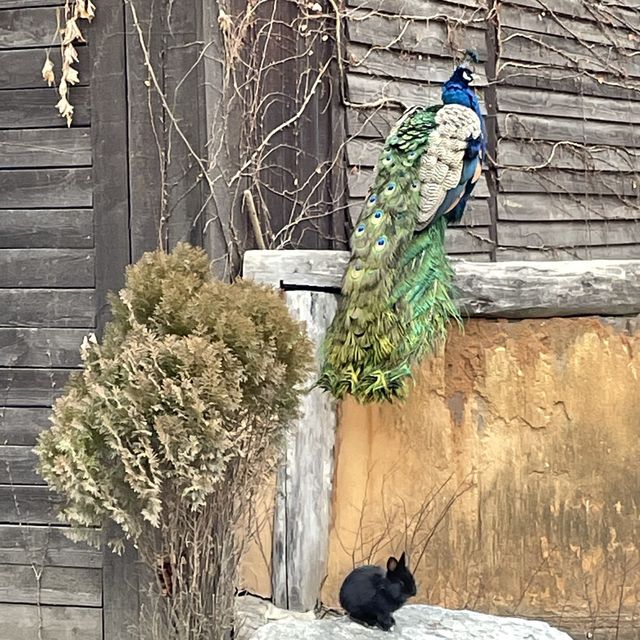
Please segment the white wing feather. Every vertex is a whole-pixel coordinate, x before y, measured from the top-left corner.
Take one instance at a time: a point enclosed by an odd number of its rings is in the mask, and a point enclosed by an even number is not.
[[[481,123],[479,117],[471,108],[452,104],[443,106],[436,115],[437,126],[430,135],[428,148],[421,160],[419,175],[421,186],[421,197],[417,223],[422,228],[431,222],[446,196],[447,191],[457,186],[461,178],[466,148],[469,138],[477,139],[481,134]]]

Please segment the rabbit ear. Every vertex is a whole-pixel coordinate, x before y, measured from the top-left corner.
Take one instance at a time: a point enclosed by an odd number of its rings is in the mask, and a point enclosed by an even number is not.
[[[403,552],[399,560],[399,563],[400,567],[406,567],[406,554],[407,553]]]
[[[390,557],[387,562],[387,571],[392,572],[396,571],[396,570],[398,566],[398,560],[394,557]]]

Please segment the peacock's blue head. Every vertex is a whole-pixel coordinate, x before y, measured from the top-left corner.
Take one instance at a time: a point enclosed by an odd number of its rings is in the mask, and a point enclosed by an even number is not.
[[[460,104],[467,107],[473,107],[473,103],[477,98],[475,92],[470,86],[473,79],[473,72],[466,66],[462,65],[457,67],[451,77],[442,87],[442,100],[444,104]]]
[[[484,134],[484,119],[482,115],[481,105],[474,90],[470,85],[473,80],[473,73],[469,67],[463,64],[456,68],[449,80],[442,86],[442,100],[443,104],[457,104],[471,108],[476,112],[481,121],[483,129],[483,138],[487,138]]]

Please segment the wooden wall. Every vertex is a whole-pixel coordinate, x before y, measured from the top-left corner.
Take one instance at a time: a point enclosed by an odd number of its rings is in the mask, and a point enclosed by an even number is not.
[[[485,60],[476,82],[487,112],[491,161],[461,226],[451,230],[447,240],[450,253],[474,260],[640,258],[640,74],[638,60],[640,8],[631,1],[581,3],[571,0],[549,3],[542,0],[445,0],[348,0],[346,57],[348,61],[347,90],[350,103],[347,110],[351,213],[356,216],[383,138],[403,107],[439,101],[439,85],[451,74],[453,52],[474,46]]]
[[[96,247],[96,210],[94,206],[94,173],[105,168],[95,161],[91,110],[97,87],[90,82],[93,51],[81,46],[80,83],[72,92],[76,110],[75,124],[69,131],[55,111],[56,92],[43,85],[40,72],[47,48],[55,39],[56,17],[53,2],[1,0],[0,5],[0,637],[15,640],[37,639],[40,625],[48,638],[102,639],[102,554],[69,541],[56,521],[53,496],[36,473],[33,447],[37,434],[48,425],[49,406],[61,390],[69,373],[79,367],[79,346],[83,336],[97,327],[96,285],[103,256]],[[113,245],[118,243],[117,205],[115,201],[111,229]]]
[[[0,0],[0,638],[36,639],[41,628],[49,640],[129,639],[138,625],[139,593],[135,554],[130,550],[121,558],[74,545],[65,538],[55,516],[56,498],[39,479],[32,450],[39,432],[47,427],[51,404],[63,388],[69,373],[80,367],[78,348],[84,335],[102,329],[107,319],[106,293],[123,285],[125,266],[159,245],[170,249],[179,239],[209,247],[217,275],[229,276],[239,257],[231,254],[225,235],[232,223],[231,199],[225,179],[209,156],[217,151],[216,115],[223,92],[224,72],[216,3],[192,0],[170,3],[149,0],[98,2],[93,25],[81,24],[88,43],[78,47],[80,84],[71,88],[71,100],[76,110],[72,128],[56,115],[56,87],[46,88],[40,72],[49,48],[58,80],[60,66],[56,13],[65,0]],[[335,141],[325,132],[335,111],[323,109],[332,91],[319,94],[305,123],[305,154],[318,160]],[[237,247],[246,248],[254,241],[244,220],[232,219]],[[291,106],[285,96],[288,75],[279,91],[278,107],[270,117],[273,127]],[[214,194],[205,183],[202,167],[211,167],[211,177],[218,185]],[[315,226],[303,235],[314,247],[327,242],[314,236]],[[326,216],[321,238],[331,235],[333,220]],[[275,221],[277,231],[288,220],[281,196],[282,222]],[[284,150],[289,140],[285,135],[276,144]],[[157,90],[164,92],[164,106]]]

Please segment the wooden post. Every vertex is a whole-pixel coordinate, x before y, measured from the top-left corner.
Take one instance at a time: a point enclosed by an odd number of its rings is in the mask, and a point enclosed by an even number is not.
[[[314,608],[318,599],[321,586],[326,574],[330,517],[331,493],[333,474],[333,453],[336,423],[335,406],[329,396],[317,388],[304,397],[300,419],[296,423],[289,439],[284,462],[279,473],[274,523],[272,563],[272,586],[274,602],[277,606],[297,611],[305,611]],[[336,311],[336,296],[330,293],[306,291],[291,291],[286,293],[287,304],[293,316],[306,323],[309,335],[317,350]]]
[[[314,389],[303,399],[300,417],[291,434],[282,466],[279,471],[274,522],[272,558],[272,588],[274,605],[300,612],[312,609],[317,603],[327,567],[332,483],[334,467],[333,449],[335,440],[336,416],[335,404],[329,395],[318,389]],[[316,349],[316,355],[337,308],[337,296],[331,291],[296,290],[285,292],[286,302],[293,316],[306,323],[308,333]],[[245,254],[244,276],[277,287],[281,284],[277,269],[269,269],[265,263],[276,256],[285,257],[289,251],[250,251]],[[304,250],[302,254],[324,253]]]

